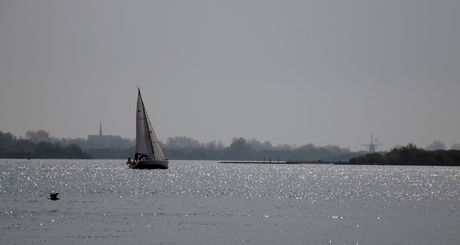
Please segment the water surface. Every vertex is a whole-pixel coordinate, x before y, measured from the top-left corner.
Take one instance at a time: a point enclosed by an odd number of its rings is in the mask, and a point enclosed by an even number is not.
[[[171,161],[169,170],[133,170],[126,167],[125,160],[22,160],[0,159],[0,234],[3,244],[42,244],[46,243],[111,244],[139,243],[146,244],[455,244],[460,238],[460,221],[457,207],[460,200],[460,167],[387,166],[319,165],[218,164],[214,161]],[[48,192],[59,192],[60,200],[54,201],[48,199]]]

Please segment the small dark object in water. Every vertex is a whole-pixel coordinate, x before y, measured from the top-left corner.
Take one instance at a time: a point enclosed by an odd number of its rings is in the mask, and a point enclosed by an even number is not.
[[[50,194],[50,198],[48,199],[55,201],[56,200],[60,200],[60,198],[57,198],[57,195],[60,193],[48,193]]]

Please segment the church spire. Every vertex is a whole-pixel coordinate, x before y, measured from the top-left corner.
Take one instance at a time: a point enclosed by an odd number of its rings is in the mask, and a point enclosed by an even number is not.
[[[102,123],[100,120],[100,125],[99,136],[102,136]]]

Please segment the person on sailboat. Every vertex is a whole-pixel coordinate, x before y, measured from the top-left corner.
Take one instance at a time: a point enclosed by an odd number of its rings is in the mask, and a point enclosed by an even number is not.
[[[128,161],[126,163],[127,165],[133,162],[131,161],[130,157],[128,157]]]

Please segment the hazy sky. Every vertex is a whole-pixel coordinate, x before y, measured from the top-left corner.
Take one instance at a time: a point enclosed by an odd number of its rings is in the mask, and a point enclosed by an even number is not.
[[[333,144],[359,150],[363,149],[362,144],[369,144],[371,133],[385,149],[412,142],[423,148],[435,140],[443,141],[449,148],[453,143],[460,143],[460,1],[400,1],[111,1],[43,1],[0,1],[0,130],[22,137],[27,130],[45,130],[55,137],[86,137],[90,134],[97,134],[102,120],[104,134],[120,135],[127,138],[135,138],[135,112],[138,84],[157,136],[165,142],[168,137],[187,136],[203,142],[220,139],[228,146],[234,137],[254,138],[276,144]]]

